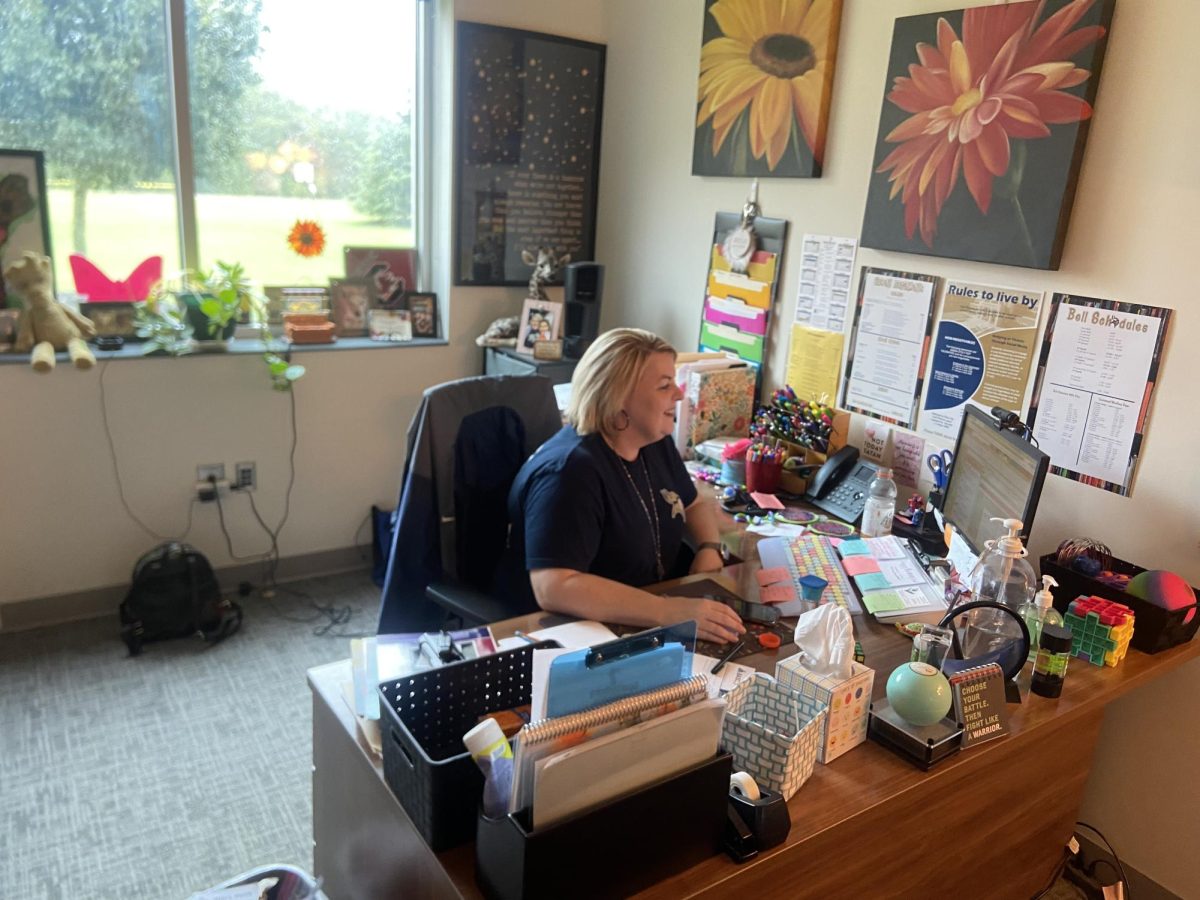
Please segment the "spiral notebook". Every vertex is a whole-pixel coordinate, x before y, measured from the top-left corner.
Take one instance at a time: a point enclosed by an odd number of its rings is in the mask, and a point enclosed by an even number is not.
[[[532,809],[535,828],[546,824],[548,815],[559,819],[615,795],[637,787],[678,771],[715,753],[720,734],[723,701],[708,699],[708,680],[701,674],[653,690],[640,693],[585,711],[528,724],[517,735],[510,812]],[[603,795],[598,800],[580,793],[580,784],[594,784]],[[643,772],[641,764],[652,757],[659,758]],[[618,777],[622,769],[628,770],[628,777]]]

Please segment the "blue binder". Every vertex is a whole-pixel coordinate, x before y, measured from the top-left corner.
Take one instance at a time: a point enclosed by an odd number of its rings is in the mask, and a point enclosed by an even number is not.
[[[560,656],[550,666],[547,685],[547,717],[567,715],[680,681],[691,676],[696,632],[695,622],[689,621],[681,624],[652,629],[613,641]]]

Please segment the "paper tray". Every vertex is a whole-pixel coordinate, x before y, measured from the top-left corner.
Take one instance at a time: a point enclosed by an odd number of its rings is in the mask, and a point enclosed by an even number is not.
[[[520,813],[493,820],[479,815],[476,839],[476,875],[480,888],[488,898],[576,898],[626,896],[688,868],[720,851],[727,808],[732,759],[728,753],[721,753],[670,778],[617,799],[605,805],[532,833]]]

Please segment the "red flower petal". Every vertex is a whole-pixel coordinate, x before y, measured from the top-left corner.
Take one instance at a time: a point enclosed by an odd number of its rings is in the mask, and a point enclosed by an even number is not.
[[[983,214],[987,214],[990,203],[992,191],[992,176],[987,170],[980,158],[976,144],[968,144],[963,146],[963,171],[967,186],[978,207]]]

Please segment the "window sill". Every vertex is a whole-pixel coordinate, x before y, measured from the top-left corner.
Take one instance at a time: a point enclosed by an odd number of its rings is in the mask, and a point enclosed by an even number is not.
[[[277,352],[285,348],[295,353],[399,348],[449,346],[445,338],[415,338],[410,341],[376,341],[366,337],[344,337],[331,344],[290,344],[276,343]],[[213,358],[223,355],[255,355],[264,352],[262,341],[245,339],[233,339],[226,350],[186,353],[185,357]],[[90,345],[97,359],[180,359],[166,354],[143,355],[143,343],[132,342],[115,351],[104,351]],[[19,353],[12,351],[0,351],[0,365],[11,364],[29,364],[29,353]],[[56,362],[69,364],[69,357],[64,351],[56,354]]]

